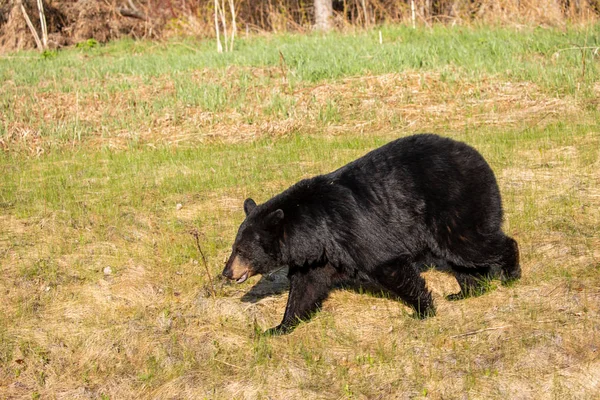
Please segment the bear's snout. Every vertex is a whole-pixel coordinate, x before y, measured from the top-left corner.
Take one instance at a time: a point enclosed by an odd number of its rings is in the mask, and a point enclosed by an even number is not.
[[[222,275],[228,279],[233,279],[232,274],[231,268],[229,267],[229,263],[227,263],[223,271],[222,270]]]
[[[232,254],[227,263],[222,273],[222,275],[231,280],[235,280],[237,283],[241,283],[254,274],[254,273],[249,263],[241,258],[240,256]]]

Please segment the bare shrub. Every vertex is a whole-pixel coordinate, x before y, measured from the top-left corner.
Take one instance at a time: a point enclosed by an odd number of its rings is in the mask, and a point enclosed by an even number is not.
[[[43,0],[48,29],[48,47],[54,48],[77,43],[91,38],[103,42],[124,36],[139,38],[155,38],[176,35],[193,35],[203,37],[215,37],[214,17],[216,3],[212,1],[191,2],[182,0]],[[600,0],[413,0],[414,15],[411,11],[411,0],[333,0],[333,25],[339,29],[356,26],[365,27],[386,23],[412,23],[428,25],[435,23],[470,24],[470,23],[563,25],[567,22],[587,22],[596,20],[600,14]],[[231,0],[228,5],[235,8],[236,20],[240,33],[272,31],[309,31],[315,24],[313,0]],[[34,39],[26,24],[19,7],[21,0],[0,0],[0,51],[25,49],[35,47]],[[36,0],[22,0],[29,16],[37,16]],[[40,32],[39,19],[31,17],[34,27]]]

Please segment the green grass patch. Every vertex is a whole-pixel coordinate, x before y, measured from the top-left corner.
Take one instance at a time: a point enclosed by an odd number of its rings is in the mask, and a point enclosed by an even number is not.
[[[437,25],[430,29],[399,26],[385,26],[381,28],[383,43],[379,43],[378,30],[358,31],[353,34],[332,33],[326,36],[289,34],[238,39],[235,53],[216,54],[212,40],[193,41],[189,39],[158,44],[151,42],[125,40],[101,46],[76,48],[58,52],[55,58],[39,58],[33,53],[20,53],[33,59],[28,68],[17,68],[23,61],[17,58],[0,61],[0,79],[13,81],[18,85],[50,85],[65,91],[75,90],[86,81],[97,82],[117,76],[138,76],[146,79],[167,74],[186,74],[194,70],[205,68],[220,70],[230,66],[251,67],[282,67],[289,70],[292,80],[315,82],[368,73],[377,74],[418,69],[442,69],[449,66],[475,76],[485,73],[500,74],[513,80],[530,80],[559,91],[574,91],[582,70],[582,58],[588,63],[584,83],[598,81],[598,69],[593,49],[577,50],[574,47],[600,47],[599,25],[563,29],[531,28],[449,27]]]

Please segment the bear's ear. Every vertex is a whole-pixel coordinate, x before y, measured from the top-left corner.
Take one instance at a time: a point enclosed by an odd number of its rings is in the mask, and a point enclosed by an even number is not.
[[[284,214],[283,210],[279,209],[277,209],[269,214],[265,219],[265,222],[269,227],[278,226],[284,218]]]
[[[254,200],[250,198],[247,198],[244,202],[243,208],[246,215],[246,216],[257,206]]]

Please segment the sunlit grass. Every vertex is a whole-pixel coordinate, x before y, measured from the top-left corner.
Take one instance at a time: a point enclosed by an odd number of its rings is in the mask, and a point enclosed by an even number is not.
[[[546,96],[574,95],[588,109],[597,109],[597,91],[593,84],[600,80],[597,60],[598,24],[561,30],[536,28],[442,27],[414,29],[400,26],[381,27],[383,43],[379,43],[378,30],[358,31],[352,34],[308,35],[281,35],[241,38],[236,53],[217,54],[210,40],[173,40],[162,43],[122,41],[96,47],[61,50],[52,57],[42,57],[35,53],[20,53],[19,57],[0,58],[0,80],[4,89],[0,93],[0,139],[13,143],[18,136],[39,137],[38,147],[45,148],[70,142],[118,136],[120,141],[136,141],[167,123],[178,125],[190,120],[190,113],[194,114],[193,126],[203,135],[213,124],[241,121],[250,124],[275,118],[303,119],[303,93],[321,82],[334,82],[347,77],[401,73],[417,73],[437,76],[450,96],[465,90],[463,85],[473,85],[476,91],[469,95],[477,98],[477,86],[486,86],[490,80],[533,83]],[[313,106],[322,108],[315,117],[313,127],[325,127],[344,118],[339,99],[331,98],[324,102],[315,98]],[[375,116],[356,113],[356,117],[371,118]],[[437,92],[426,85],[422,89]]]
[[[586,52],[586,73],[582,76],[581,51],[559,49],[597,42],[597,27],[559,30],[539,29],[435,28],[431,30],[384,26],[382,46],[376,30],[351,34],[258,37],[240,41],[239,51],[217,56],[210,42],[156,43],[123,41],[87,50],[68,49],[47,60],[32,53],[19,54],[30,59],[0,59],[0,130],[0,336],[0,397],[55,398],[321,398],[594,398],[600,377],[599,336],[600,240],[600,119],[593,94],[598,57]],[[264,337],[260,332],[279,323],[286,302],[285,277],[253,278],[241,286],[228,284],[218,277],[243,214],[242,203],[247,196],[262,202],[301,179],[332,170],[399,136],[429,130],[470,143],[484,155],[495,172],[504,198],[505,231],[520,243],[524,278],[508,287],[492,282],[493,290],[482,296],[449,303],[443,297],[458,290],[453,279],[432,270],[425,274],[436,301],[438,316],[422,321],[414,320],[404,305],[389,298],[344,290],[334,292],[319,314],[286,337]],[[197,228],[216,291],[215,298],[192,235]],[[256,283],[275,292],[267,297],[247,294]]]

